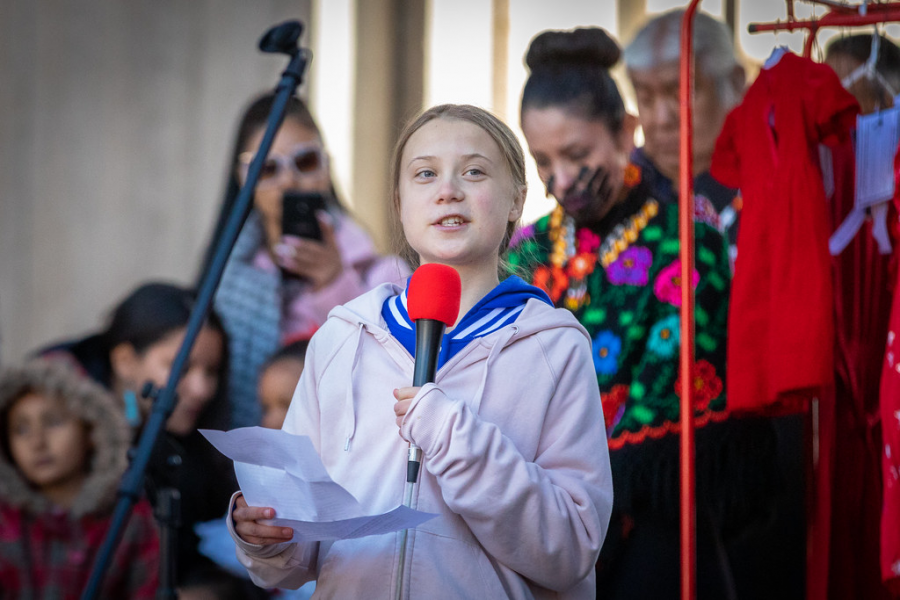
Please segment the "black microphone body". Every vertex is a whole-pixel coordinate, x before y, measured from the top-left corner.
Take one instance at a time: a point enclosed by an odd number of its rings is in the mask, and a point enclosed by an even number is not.
[[[437,362],[442,339],[446,325],[439,320],[422,318],[415,321],[416,331],[415,366],[413,380],[413,387],[419,387],[435,381]]]
[[[422,318],[415,320],[416,332],[416,345],[413,387],[419,387],[435,381],[437,362],[442,340],[446,325],[440,320]],[[421,461],[421,449],[414,444],[410,444],[408,456],[407,483],[416,483]]]

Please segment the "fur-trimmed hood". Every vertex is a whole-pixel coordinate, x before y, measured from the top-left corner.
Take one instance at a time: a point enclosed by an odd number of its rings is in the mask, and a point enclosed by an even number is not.
[[[22,366],[7,368],[0,373],[0,433],[4,441],[0,450],[0,500],[13,506],[24,508],[37,514],[51,509],[50,503],[29,485],[12,463],[9,453],[7,424],[8,412],[15,400],[30,392],[62,399],[67,408],[89,425],[93,450],[91,454],[89,473],[70,510],[73,517],[104,512],[112,506],[118,482],[126,467],[131,435],[122,408],[110,392],[89,378],[80,374],[64,361],[56,359],[40,358],[31,361]]]

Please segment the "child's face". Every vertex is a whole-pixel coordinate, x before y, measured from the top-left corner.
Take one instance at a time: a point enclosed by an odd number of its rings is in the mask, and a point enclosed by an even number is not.
[[[184,436],[192,431],[202,411],[213,398],[218,388],[223,351],[223,335],[210,327],[203,327],[191,351],[186,369],[177,387],[177,403],[166,424],[167,431]],[[184,338],[185,330],[181,328],[165,337],[139,354],[128,344],[114,362],[114,372],[134,391],[138,391],[148,380],[161,387],[167,383],[172,364]],[[143,404],[144,413],[149,412],[149,400]]]
[[[441,263],[458,267],[474,267],[496,270],[499,259],[499,250],[509,222],[517,220],[521,214],[525,191],[515,185],[508,164],[497,143],[479,126],[464,120],[437,118],[425,124],[409,138],[401,157],[399,179],[400,215],[405,236],[410,245],[419,255],[422,263]]]
[[[69,412],[61,401],[30,392],[16,401],[8,413],[8,437],[13,461],[28,482],[44,493],[49,493],[56,489],[74,488],[76,492],[87,473],[87,461],[90,443],[87,429],[82,421]]]
[[[263,408],[262,427],[281,429],[301,373],[303,369],[303,362],[298,359],[290,358],[285,358],[271,364],[262,374],[259,381],[258,394]]]

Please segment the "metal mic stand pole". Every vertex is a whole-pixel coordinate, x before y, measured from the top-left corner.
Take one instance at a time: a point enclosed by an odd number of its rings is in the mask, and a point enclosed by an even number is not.
[[[446,325],[438,320],[430,319],[417,319],[415,323],[416,329],[416,352],[413,382],[413,387],[420,387],[435,380],[439,349]],[[410,442],[408,452],[407,475],[403,505],[412,509],[412,499],[421,463],[422,451],[418,446]],[[398,558],[398,580],[394,596],[395,600],[400,600],[402,596],[403,582],[405,575],[405,565],[408,541],[408,529],[403,529],[400,533],[400,548]]]
[[[141,434],[134,459],[122,479],[118,492],[118,497],[109,529],[93,566],[89,580],[81,596],[81,600],[93,600],[98,597],[104,577],[134,505],[141,496],[144,473],[158,438],[174,408],[176,386],[187,364],[191,349],[205,322],[229,255],[252,206],[253,195],[262,167],[284,115],[288,101],[302,81],[309,56],[308,52],[297,45],[304,26],[298,21],[287,21],[267,31],[258,44],[263,52],[289,54],[290,61],[278,85],[266,130],[257,152],[249,168],[246,183],[239,193],[231,213],[216,244],[207,272],[201,281],[196,302],[186,327],[185,337],[173,363],[167,383],[154,405]]]
[[[163,433],[154,449],[145,474],[146,489],[148,496],[155,498],[154,513],[159,529],[160,550],[159,555],[159,574],[158,585],[155,596],[156,600],[177,600],[177,584],[178,530],[181,524],[181,498],[177,483],[177,470],[181,467],[182,457],[174,448],[170,450],[167,444],[167,435]],[[142,388],[141,396],[154,402],[158,401],[161,390],[149,381]],[[135,452],[129,452],[129,458],[133,460]]]

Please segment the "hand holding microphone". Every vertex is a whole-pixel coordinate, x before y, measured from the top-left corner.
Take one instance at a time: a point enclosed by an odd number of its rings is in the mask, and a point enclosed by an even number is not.
[[[451,267],[439,264],[426,264],[419,267],[411,277],[407,297],[407,308],[410,319],[416,323],[416,341],[415,364],[412,388],[403,388],[394,393],[399,402],[395,406],[399,426],[408,409],[410,403],[418,388],[429,382],[434,382],[441,343],[445,327],[456,322],[460,308],[461,285],[459,274]],[[407,482],[412,484],[416,481],[421,461],[421,449],[414,444],[409,444]]]
[[[419,387],[403,387],[394,390],[394,396],[397,401],[394,406],[394,410],[396,417],[396,423],[399,429],[402,425],[403,419],[408,411],[411,404],[412,400],[421,388]]]

